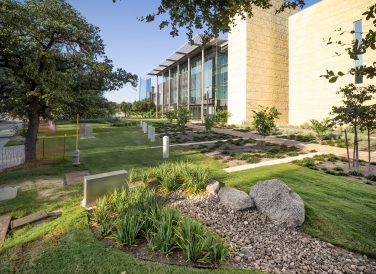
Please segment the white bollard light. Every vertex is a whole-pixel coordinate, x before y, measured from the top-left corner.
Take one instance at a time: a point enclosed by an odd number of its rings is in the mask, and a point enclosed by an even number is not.
[[[143,121],[140,121],[140,126],[142,129],[143,125]]]
[[[143,133],[147,133],[147,126],[148,126],[146,122],[144,122],[143,125]]]
[[[164,136],[163,139],[163,159],[168,159],[169,157],[169,138],[168,136]]]
[[[155,128],[153,127],[151,127],[150,137],[150,141],[153,142],[155,142]]]

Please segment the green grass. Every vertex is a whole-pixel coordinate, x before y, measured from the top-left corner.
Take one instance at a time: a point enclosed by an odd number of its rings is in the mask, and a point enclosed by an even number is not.
[[[61,191],[63,196],[46,198],[40,197],[37,187],[24,191],[20,191],[16,199],[6,202],[0,202],[0,215],[9,212],[18,217],[41,209],[54,210],[60,208],[64,209],[63,216],[53,221],[36,226],[22,228],[6,239],[5,245],[0,252],[0,273],[19,272],[42,273],[119,273],[123,271],[130,273],[204,273],[208,271],[189,268],[166,266],[154,263],[146,263],[115,249],[106,247],[95,239],[88,226],[87,214],[78,206],[82,193],[82,186],[75,186]],[[361,184],[342,177],[334,176],[292,164],[286,164],[232,173],[223,172],[224,164],[196,151],[179,147],[171,147],[170,160],[189,160],[201,166],[209,168],[214,178],[248,192],[253,184],[260,180],[275,178],[281,179],[300,195],[305,202],[306,220],[302,228],[306,233],[343,247],[376,257],[376,187]],[[41,178],[61,177],[66,172],[87,169],[92,173],[96,173],[122,169],[129,170],[133,168],[140,170],[162,163],[162,148],[151,148],[162,144],[158,137],[152,145],[138,127],[111,127],[107,124],[95,124],[94,129],[94,139],[80,140],[81,161],[82,165],[77,169],[70,165],[71,152],[74,150],[75,138],[67,138],[67,152],[65,161],[16,168],[0,174],[0,184],[8,184]],[[58,125],[58,132],[72,132],[74,124]],[[230,273],[227,269],[221,273]]]
[[[376,257],[376,188],[373,186],[362,184],[340,177],[325,174],[325,173],[298,166],[293,164],[284,164],[271,167],[264,167],[248,171],[244,171],[233,173],[225,179],[226,185],[233,186],[243,190],[249,192],[251,186],[260,180],[265,180],[273,178],[279,179],[283,181],[301,196],[305,203],[306,219],[302,227],[303,232],[340,246]]]

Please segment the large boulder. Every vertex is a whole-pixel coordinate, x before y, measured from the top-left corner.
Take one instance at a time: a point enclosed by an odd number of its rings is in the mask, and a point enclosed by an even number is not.
[[[251,190],[250,195],[254,201],[256,207],[260,212],[264,214],[275,223],[279,225],[284,225],[288,227],[297,227],[302,225],[305,219],[305,214],[304,203],[300,196],[292,190],[285,184],[281,181],[276,179],[258,182]]]
[[[224,205],[229,208],[237,211],[251,209],[255,207],[254,203],[250,196],[245,192],[229,187],[224,187],[219,190],[218,195],[220,202]]]

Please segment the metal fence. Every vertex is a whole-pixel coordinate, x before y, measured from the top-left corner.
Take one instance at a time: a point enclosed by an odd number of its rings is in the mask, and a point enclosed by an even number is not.
[[[25,155],[24,148],[23,144],[18,146],[14,146],[1,148],[0,151],[0,171],[4,170],[3,169],[12,167],[23,164],[25,160]]]
[[[36,160],[41,161],[50,161],[63,160],[65,159],[66,145],[66,141],[67,137],[47,137],[45,138],[38,138],[36,146]],[[0,148],[0,172],[7,168],[15,167],[24,163],[25,159],[25,151],[24,145],[20,145],[16,146],[12,146]]]

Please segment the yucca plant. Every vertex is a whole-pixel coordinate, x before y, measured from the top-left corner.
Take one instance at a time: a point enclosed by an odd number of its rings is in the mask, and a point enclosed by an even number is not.
[[[155,226],[154,229],[155,232],[151,232],[148,236],[149,246],[153,251],[160,251],[164,254],[168,255],[176,244],[176,228],[178,223],[180,219],[180,214],[178,210],[174,208],[167,207],[160,212],[159,219],[155,220],[154,223]]]
[[[115,236],[117,240],[120,244],[130,246],[135,244],[136,242],[137,237],[139,234],[143,224],[142,215],[140,212],[134,211],[129,211],[118,224],[116,228],[116,234]]]

